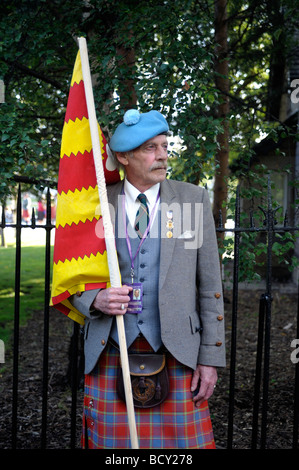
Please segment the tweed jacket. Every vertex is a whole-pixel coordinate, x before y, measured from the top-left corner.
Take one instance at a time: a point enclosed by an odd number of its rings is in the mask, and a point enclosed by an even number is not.
[[[193,369],[199,364],[220,367],[225,367],[225,347],[222,284],[214,221],[207,191],[192,184],[169,180],[161,182],[160,195],[160,208],[161,226],[159,280],[159,308],[162,342],[169,352],[181,363]],[[112,324],[113,317],[106,314],[90,315],[89,308],[97,292],[89,291],[79,297],[73,296],[72,301],[75,307],[87,317],[85,327],[85,373],[91,372],[107,343]],[[123,184],[120,182],[107,187],[109,203],[116,209]],[[169,218],[173,221],[173,228],[169,235]],[[114,224],[116,210],[111,215]]]

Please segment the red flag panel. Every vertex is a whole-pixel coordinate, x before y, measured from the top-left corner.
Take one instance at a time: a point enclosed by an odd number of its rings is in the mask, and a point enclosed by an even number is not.
[[[54,263],[63,262],[68,258],[69,262],[72,258],[77,259],[80,257],[84,259],[84,256],[90,257],[91,254],[96,255],[99,251],[102,255],[106,249],[105,240],[103,236],[103,224],[101,219],[95,218],[91,221],[87,219],[84,223],[80,221],[78,224],[66,225],[64,227],[60,226],[56,228],[54,254],[53,259]]]
[[[68,122],[70,120],[75,121],[76,118],[80,120],[84,117],[88,118],[88,113],[86,100],[85,95],[84,83],[82,79],[79,84],[75,82],[70,88],[67,106],[65,117],[65,122]]]
[[[94,189],[97,183],[93,156],[93,152],[85,151],[83,155],[80,151],[75,156],[73,153],[69,156],[65,156],[60,160],[58,188],[58,193],[72,191],[73,193],[76,189],[80,191],[84,188],[87,189],[91,186]]]

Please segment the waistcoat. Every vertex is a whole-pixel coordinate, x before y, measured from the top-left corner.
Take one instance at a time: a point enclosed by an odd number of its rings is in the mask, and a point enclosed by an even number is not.
[[[140,282],[143,286],[143,304],[142,312],[137,314],[126,313],[124,316],[124,323],[126,335],[127,347],[129,347],[141,332],[154,350],[156,351],[162,346],[158,301],[159,270],[160,250],[160,211],[158,210],[147,237],[143,242],[137,255],[134,261],[134,282]],[[132,281],[131,276],[131,260],[123,227],[124,224],[122,217],[117,217],[118,225],[122,225],[122,227],[116,226],[115,233],[116,245],[121,276],[122,284],[130,285]],[[136,234],[126,218],[131,247],[131,251],[133,258],[137,252],[140,241],[139,237],[132,236]],[[118,336],[115,318],[113,324],[110,334],[113,340],[118,343]]]

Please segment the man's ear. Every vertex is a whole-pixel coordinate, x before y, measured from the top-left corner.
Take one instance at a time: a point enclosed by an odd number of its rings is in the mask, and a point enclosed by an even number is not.
[[[128,157],[127,153],[121,152],[116,152],[116,157],[119,162],[124,166],[126,166],[128,163]]]

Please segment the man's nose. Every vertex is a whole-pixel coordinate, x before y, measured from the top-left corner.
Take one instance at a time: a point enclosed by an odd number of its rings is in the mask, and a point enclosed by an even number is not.
[[[167,159],[168,155],[168,151],[167,150],[164,146],[160,145],[162,146],[158,146],[156,150],[156,159],[160,160],[164,160]]]

